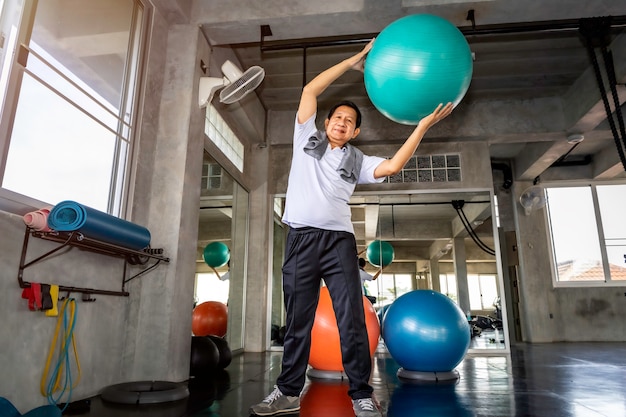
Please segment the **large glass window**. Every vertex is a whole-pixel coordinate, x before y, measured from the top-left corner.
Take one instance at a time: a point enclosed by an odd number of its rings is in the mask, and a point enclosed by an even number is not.
[[[213,105],[209,105],[206,109],[205,129],[205,133],[210,140],[215,143],[222,152],[235,166],[241,172],[243,172],[244,164],[244,147],[242,143]]]
[[[603,247],[605,247],[609,270],[610,279],[614,281],[618,280],[622,281],[626,281],[626,252],[626,219],[625,215],[626,205],[626,184],[622,185],[611,185],[613,186],[600,185],[596,187],[599,208],[602,224]]]
[[[546,187],[547,202],[553,253],[557,283],[580,284],[626,284],[626,224],[623,213],[626,206],[626,185],[594,185],[559,187]]]
[[[371,283],[368,287],[369,293],[377,296],[377,305],[382,307],[382,306],[393,303],[400,296],[413,290],[413,276],[410,274],[392,274],[382,273],[379,278],[375,281],[376,283],[378,293],[376,294]]]
[[[3,99],[0,142],[4,142],[0,175],[3,190],[53,205],[64,199],[73,199],[96,209],[119,215],[128,178],[128,166],[136,120],[138,73],[144,15],[140,0],[40,1],[26,1],[13,3],[2,12],[2,30],[8,37],[4,51],[0,85],[3,89]]]
[[[495,307],[495,303],[498,297],[497,284],[497,279],[496,275],[490,274],[470,274],[468,277],[468,287],[470,306],[470,310],[491,310]]]
[[[217,301],[226,304],[228,303],[230,282],[227,280],[222,280],[214,273],[196,273],[196,284],[194,300],[196,305],[208,301]],[[223,275],[225,271],[220,274]]]
[[[454,274],[440,274],[439,279],[440,277],[440,293],[444,294],[454,301],[458,303],[458,292],[456,278]]]

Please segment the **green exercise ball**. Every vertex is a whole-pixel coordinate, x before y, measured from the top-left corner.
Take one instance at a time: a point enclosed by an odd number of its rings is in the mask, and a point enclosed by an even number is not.
[[[218,268],[223,266],[227,264],[230,258],[230,252],[228,246],[222,242],[212,242],[207,245],[204,249],[203,258],[206,264],[213,268]]]
[[[366,255],[369,262],[373,265],[379,267],[385,267],[393,262],[394,256],[394,250],[392,245],[388,242],[379,240],[375,240],[369,244],[366,251]]]

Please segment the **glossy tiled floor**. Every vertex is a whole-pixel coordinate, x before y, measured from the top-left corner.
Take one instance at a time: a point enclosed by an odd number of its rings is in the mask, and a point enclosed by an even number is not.
[[[524,344],[513,346],[511,356],[489,356],[467,355],[457,368],[460,378],[452,383],[409,383],[399,380],[396,375],[398,365],[383,348],[379,348],[374,359],[372,384],[384,415],[391,417],[428,417],[432,416],[479,417],[538,416],[561,417],[611,417],[626,416],[626,343],[583,343],[579,344]],[[195,382],[190,385],[190,398],[178,402],[136,406],[110,405],[97,398],[92,399],[90,412],[82,415],[94,417],[112,416],[119,417],[142,416],[201,417],[205,416],[248,417],[248,406],[261,400],[272,388],[280,369],[281,352],[238,354],[224,371],[201,383]],[[345,383],[319,380],[308,382],[302,397],[300,417],[353,417]]]

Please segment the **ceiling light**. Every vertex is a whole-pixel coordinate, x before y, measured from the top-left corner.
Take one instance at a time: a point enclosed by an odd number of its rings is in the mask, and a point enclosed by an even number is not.
[[[572,134],[568,135],[567,140],[568,143],[571,144],[576,144],[582,142],[584,139],[584,135],[579,133],[575,133],[577,134]]]

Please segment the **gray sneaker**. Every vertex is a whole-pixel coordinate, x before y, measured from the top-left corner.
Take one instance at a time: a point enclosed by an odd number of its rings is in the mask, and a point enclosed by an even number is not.
[[[376,406],[371,398],[366,398],[362,399],[352,400],[353,405],[353,409],[355,413],[356,417],[382,417],[381,413]]]
[[[250,414],[261,416],[271,416],[281,414],[294,413],[300,410],[300,398],[297,396],[285,396],[276,385],[274,389],[262,402],[250,407]]]

